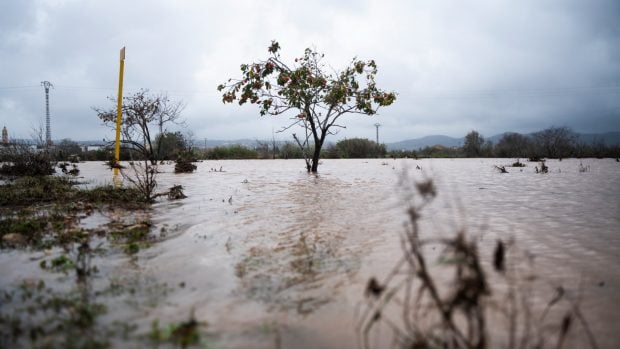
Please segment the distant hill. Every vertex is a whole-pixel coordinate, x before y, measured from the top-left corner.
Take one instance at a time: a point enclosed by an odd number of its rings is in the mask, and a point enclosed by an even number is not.
[[[437,145],[441,145],[447,147],[459,147],[463,145],[464,138],[453,138],[448,136],[440,135],[433,135],[420,138],[407,140],[402,141],[393,143],[386,143],[387,150],[415,150],[429,146]]]
[[[601,142],[608,146],[620,146],[620,132],[609,132],[605,133],[591,134],[586,133],[582,134],[578,134],[578,142],[588,144],[597,143]]]

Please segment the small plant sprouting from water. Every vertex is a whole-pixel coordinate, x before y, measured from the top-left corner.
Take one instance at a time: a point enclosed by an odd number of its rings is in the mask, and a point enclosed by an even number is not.
[[[536,173],[538,173],[545,174],[549,172],[549,169],[544,160],[541,160],[540,163],[540,170],[537,165],[535,168]]]
[[[561,348],[566,342],[570,331],[580,326],[588,347],[597,349],[597,344],[579,307],[579,300],[570,296],[568,291],[560,286],[554,288],[553,293],[544,306],[535,306],[534,282],[538,279],[531,271],[532,267],[525,271],[515,260],[514,243],[497,242],[493,258],[493,273],[489,273],[483,265],[476,240],[468,238],[465,229],[457,230],[453,236],[448,238],[437,237],[421,238],[420,219],[423,211],[434,199],[436,192],[432,179],[412,184],[405,172],[400,183],[404,188],[408,220],[405,230],[401,236],[402,257],[382,281],[374,277],[369,279],[365,293],[366,302],[357,324],[361,347],[370,349],[370,337],[380,332],[379,327],[387,327],[391,331],[394,347],[411,348],[477,348],[482,349],[498,346],[505,342],[507,348],[539,348],[552,347]],[[498,331],[499,323],[507,323],[506,332]],[[436,254],[432,251],[439,251],[436,263],[429,259]],[[493,321],[492,334],[489,324]]]
[[[207,326],[206,322],[201,322],[197,321],[192,310],[192,311],[188,320],[180,323],[173,323],[163,326],[160,325],[159,320],[154,320],[151,324],[151,330],[148,337],[153,344],[157,346],[161,343],[172,343],[183,348],[200,344],[204,341],[204,337],[201,333],[201,327]]]
[[[58,166],[63,174],[68,174],[73,176],[77,176],[80,172],[80,171],[76,163],[70,164],[67,162],[62,162],[58,164]],[[71,166],[70,170],[69,166]]]

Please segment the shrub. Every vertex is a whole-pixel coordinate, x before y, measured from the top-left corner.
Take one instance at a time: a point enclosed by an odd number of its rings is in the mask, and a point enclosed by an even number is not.
[[[4,162],[0,168],[0,174],[12,176],[43,176],[55,173],[54,165],[50,155],[46,149],[33,149],[29,145],[18,143],[0,148],[0,162]]]

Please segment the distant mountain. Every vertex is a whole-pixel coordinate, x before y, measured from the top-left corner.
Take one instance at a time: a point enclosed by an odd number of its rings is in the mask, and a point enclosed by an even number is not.
[[[586,144],[599,143],[603,143],[608,146],[620,146],[620,132],[605,132],[607,133],[590,134],[588,133],[578,134],[578,142]]]
[[[453,138],[448,136],[440,135],[434,135],[430,136],[426,136],[421,138],[406,140],[398,142],[392,143],[386,143],[387,150],[415,150],[429,146],[438,145],[442,145],[446,147],[458,147],[463,145],[464,138]]]
[[[249,147],[254,147],[257,143],[257,139],[248,139],[226,140],[213,140],[207,139],[205,140],[195,139],[193,143],[195,147],[200,148],[205,148],[205,144],[207,148],[227,146],[236,145],[241,145]],[[266,142],[265,140],[261,142]]]

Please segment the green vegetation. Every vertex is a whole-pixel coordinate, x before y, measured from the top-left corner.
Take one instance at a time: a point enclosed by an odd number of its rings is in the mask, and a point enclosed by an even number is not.
[[[201,323],[195,319],[193,314],[193,312],[188,320],[180,323],[173,323],[163,326],[160,325],[158,320],[153,321],[151,325],[151,330],[148,336],[149,340],[156,346],[162,343],[170,343],[178,345],[182,348],[186,348],[193,345],[206,344],[204,336],[201,333],[200,328],[206,326],[206,323]]]
[[[190,145],[186,138],[182,133],[177,131],[173,133],[171,132],[165,132],[158,134],[155,140],[157,157],[160,160],[173,160],[178,158],[181,153],[185,152]]]
[[[17,143],[4,147],[0,148],[0,163],[3,163],[0,167],[0,175],[15,176],[43,176],[55,173],[53,157],[46,149],[33,149],[30,145]]]
[[[133,188],[123,188],[115,189],[112,185],[101,186],[90,189],[81,189],[76,187],[77,182],[70,178],[64,177],[46,176],[44,177],[19,177],[14,179],[3,185],[0,185],[0,208],[4,206],[23,206],[47,203],[75,203],[79,202],[93,204],[107,204],[111,203],[134,206],[143,206],[144,201],[139,192]]]
[[[353,138],[351,139],[347,139],[340,141],[333,146],[328,147],[324,155],[328,158],[383,158],[387,153],[385,145],[374,142],[367,139],[357,138]]]
[[[95,232],[80,228],[78,215],[89,216],[98,210],[102,210],[112,205],[126,209],[147,209],[146,203],[138,190],[131,188],[122,188],[116,189],[111,186],[103,186],[90,189],[82,189],[75,187],[77,183],[66,177],[48,176],[44,177],[19,177],[6,184],[0,186],[0,247],[30,247],[36,249],[41,249],[78,241]]]
[[[196,170],[197,166],[195,165],[190,161],[183,159],[178,159],[175,165],[174,172],[177,173],[190,173]]]
[[[416,151],[392,151],[388,152],[388,156],[394,158],[460,158],[465,156],[460,148],[452,148],[439,145],[425,147]]]
[[[212,148],[207,150],[206,154],[206,158],[211,160],[230,159],[258,159],[258,154],[255,150],[245,147],[241,145],[232,145],[227,147],[218,147]]]
[[[0,348],[26,347],[39,348],[108,348],[131,339],[140,347],[146,342],[146,335],[129,337],[138,328],[133,323],[120,321],[109,323],[99,319],[107,313],[106,299],[124,294],[133,295],[137,290],[112,281],[108,287],[103,284],[93,282],[100,269],[93,262],[97,256],[103,258],[107,254],[121,251],[134,259],[141,250],[148,247],[156,237],[153,233],[146,203],[139,190],[129,188],[115,189],[111,186],[96,187],[91,189],[80,188],[71,177],[60,176],[12,177],[6,184],[0,185],[0,250],[13,249],[46,250],[38,263],[42,271],[61,274],[62,281],[49,288],[43,281],[27,279],[18,287],[6,288],[0,292]],[[183,347],[199,343],[201,332],[189,322],[178,324],[166,341]],[[95,226],[82,226],[81,220],[95,214],[107,219]],[[163,194],[176,199],[184,196],[180,185]],[[118,208],[124,214],[120,217],[111,211]],[[70,276],[75,276],[75,284],[65,282]]]
[[[119,330],[118,329],[95,327],[98,317],[106,313],[107,309],[103,304],[92,301],[90,294],[84,287],[79,287],[73,290],[60,292],[52,288],[48,288],[43,281],[33,282],[24,282],[17,290],[4,290],[1,296],[2,310],[0,314],[0,347],[65,348],[106,348],[110,346],[109,337]]]

